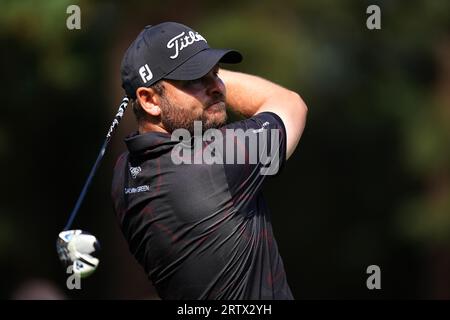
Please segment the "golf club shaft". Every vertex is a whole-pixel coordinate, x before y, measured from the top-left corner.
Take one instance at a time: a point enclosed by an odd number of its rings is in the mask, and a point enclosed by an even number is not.
[[[120,105],[117,113],[114,119],[106,136],[106,138],[102,146],[95,162],[91,170],[82,190],[74,207],[64,228],[64,231],[68,230],[71,226],[83,201],[94,176],[101,161],[111,138],[118,125],[121,120],[126,109],[129,101],[128,97],[125,96],[122,101]]]

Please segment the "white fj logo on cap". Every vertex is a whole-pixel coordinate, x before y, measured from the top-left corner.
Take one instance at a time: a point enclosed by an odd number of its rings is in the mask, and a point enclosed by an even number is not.
[[[146,83],[153,78],[153,75],[150,69],[149,68],[148,64],[143,65],[145,66],[140,67],[139,72],[140,75],[144,83]]]

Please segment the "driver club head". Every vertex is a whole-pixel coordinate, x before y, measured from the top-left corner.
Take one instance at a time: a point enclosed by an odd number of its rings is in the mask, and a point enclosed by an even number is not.
[[[95,236],[82,230],[76,229],[78,230],[68,230],[60,232],[56,244],[57,252],[60,259],[66,267],[73,266],[72,271],[73,273],[78,275],[82,278],[89,276],[95,271],[99,263],[99,259],[96,257],[100,249],[99,243]]]

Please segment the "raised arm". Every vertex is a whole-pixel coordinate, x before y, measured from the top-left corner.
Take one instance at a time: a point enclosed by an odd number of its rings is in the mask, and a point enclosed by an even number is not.
[[[250,117],[256,114],[267,111],[277,114],[282,120],[286,128],[287,142],[287,150],[286,159],[288,159],[295,149],[303,132],[305,126],[307,111],[306,105],[298,94],[274,83],[259,77],[247,74],[220,69],[219,76],[225,84],[227,92],[226,102],[233,111],[246,117]]]

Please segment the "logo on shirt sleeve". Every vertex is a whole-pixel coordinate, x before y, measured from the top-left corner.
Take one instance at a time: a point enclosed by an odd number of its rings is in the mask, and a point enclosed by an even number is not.
[[[130,165],[129,171],[130,169],[130,173],[133,179],[136,179],[137,176],[142,170],[140,166],[135,167],[131,167]]]
[[[135,187],[129,188],[125,188],[124,190],[125,194],[131,194],[143,192],[151,190],[150,189],[149,185],[144,185],[142,186]]]

